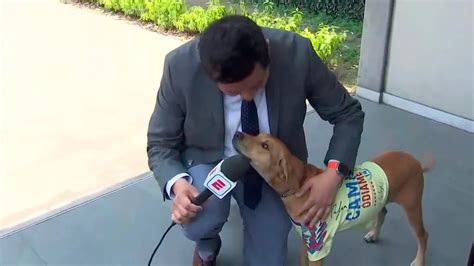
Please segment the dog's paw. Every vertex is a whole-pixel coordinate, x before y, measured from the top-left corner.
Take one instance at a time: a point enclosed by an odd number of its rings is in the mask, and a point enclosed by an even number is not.
[[[376,243],[378,240],[378,236],[375,232],[371,231],[369,231],[364,237],[365,242],[368,243]]]
[[[416,258],[411,262],[410,266],[423,266],[426,264],[422,261],[424,260],[420,260],[418,257]]]

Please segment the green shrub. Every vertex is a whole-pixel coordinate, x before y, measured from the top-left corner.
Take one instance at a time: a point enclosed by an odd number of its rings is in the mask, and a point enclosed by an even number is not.
[[[285,12],[282,14],[275,10],[275,5],[271,0],[266,0],[263,4],[263,12],[257,5],[253,12],[249,13],[246,9],[245,3],[241,2],[240,5],[243,15],[244,14],[256,22],[259,26],[279,29],[283,30],[296,32],[310,40],[314,49],[320,58],[327,64],[336,64],[334,53],[339,46],[345,41],[347,35],[343,32],[339,33],[332,27],[322,24],[318,25],[320,26],[316,32],[312,31],[307,27],[302,29],[303,12],[297,8],[292,11],[289,16]]]
[[[296,31],[300,28],[303,14],[300,10],[296,9],[297,10],[292,11],[290,17],[286,14],[279,14],[276,12],[274,12],[274,4],[270,1],[266,0],[263,4],[263,11],[261,11],[258,5],[254,8],[253,12],[249,13],[246,9],[245,3],[241,2],[241,6],[242,14],[250,18],[256,22],[259,26],[286,30],[289,31]]]
[[[218,0],[213,0],[208,6],[207,10],[206,11],[206,17],[209,24],[216,20],[217,20],[227,15],[227,12],[224,6],[220,4],[220,1]]]
[[[316,12],[328,14],[334,16],[341,16],[356,19],[362,21],[364,14],[365,4],[365,0],[293,0],[289,1],[285,0],[247,0],[250,2],[260,4],[261,2],[265,2],[270,1],[275,4],[279,5],[290,2],[292,6],[295,6]]]
[[[168,29],[172,28],[174,23],[185,11],[185,5],[184,0],[145,0],[145,11],[141,14],[140,18],[146,21],[151,21],[155,22],[159,26]]]
[[[174,25],[178,30],[183,31],[196,33],[201,33],[206,28],[214,21],[223,17],[228,14],[236,14],[236,10],[235,7],[228,10],[217,0],[214,0],[208,4],[207,10],[199,6],[193,6],[178,18]]]
[[[194,32],[202,32],[202,30],[206,27],[207,23],[206,14],[206,10],[203,8],[199,6],[192,6],[188,11],[181,15],[178,19],[174,24],[177,29],[181,31]]]
[[[288,31],[297,31],[301,28],[302,14],[299,10],[294,10],[291,14],[291,16],[282,15],[282,16],[264,12],[265,13],[261,13],[254,11],[249,17],[255,21],[259,26],[263,27],[267,27],[285,30]]]
[[[119,0],[98,0],[98,3],[104,6],[105,9],[109,10],[120,11],[120,5]]]
[[[119,5],[121,10],[126,15],[138,17],[146,11],[146,7],[145,2],[147,0],[119,0]]]
[[[194,33],[201,33],[212,22],[226,15],[237,13],[237,7],[234,5],[227,9],[221,4],[219,0],[212,0],[208,4],[207,8],[196,6],[186,9],[185,0],[95,0],[107,9],[121,11],[128,15],[136,16],[145,21],[151,21],[165,29],[175,28],[179,30]],[[274,3],[270,0],[266,0],[259,5],[254,6],[253,10],[250,13],[244,1],[240,1],[240,13],[252,19],[260,26],[267,27],[296,32],[310,40],[316,52],[326,64],[332,65],[336,64],[335,59],[333,55],[338,48],[346,39],[346,32],[337,32],[335,27],[331,27],[324,24],[323,21],[327,21],[328,17],[320,16],[308,19],[314,22],[318,22],[318,28],[314,27],[309,28],[303,21],[304,17],[307,13],[297,8],[292,10],[276,8]],[[345,23],[343,20],[338,23]],[[358,29],[355,24],[354,29]]]
[[[322,60],[327,64],[335,65],[336,63],[334,60],[333,55],[336,49],[345,41],[346,37],[346,33],[337,33],[332,27],[328,26],[322,26],[316,33],[310,32],[307,27],[302,31],[297,32],[304,37],[308,38],[311,42],[315,51]]]

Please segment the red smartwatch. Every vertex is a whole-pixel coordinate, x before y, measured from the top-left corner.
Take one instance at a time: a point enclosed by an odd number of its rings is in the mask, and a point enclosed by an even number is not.
[[[350,174],[350,170],[349,169],[346,165],[342,163],[337,160],[329,160],[327,166],[329,168],[335,169],[338,174],[342,177],[345,178]]]

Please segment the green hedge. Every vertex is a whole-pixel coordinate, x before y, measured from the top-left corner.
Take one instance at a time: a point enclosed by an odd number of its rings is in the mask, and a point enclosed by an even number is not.
[[[342,17],[341,16],[350,18],[355,19],[362,20],[364,15],[365,5],[365,0],[248,0],[249,2],[254,3],[262,4],[266,2],[272,2],[278,5],[282,4],[285,5],[292,5],[296,7],[303,8],[313,11],[318,12],[322,12],[332,16]]]
[[[333,57],[335,50],[345,41],[346,37],[345,32],[337,32],[335,28],[327,25],[320,25],[316,32],[302,26],[302,21],[304,13],[297,8],[288,14],[279,14],[273,10],[274,4],[267,0],[263,5],[263,9],[256,8],[249,10],[243,0],[239,5],[231,5],[226,7],[221,4],[219,0],[212,0],[208,4],[206,8],[195,6],[189,8],[186,4],[185,0],[86,0],[97,3],[106,9],[116,11],[122,12],[127,15],[137,17],[144,21],[151,21],[165,29],[176,29],[183,32],[194,33],[200,33],[211,23],[215,20],[227,15],[240,13],[252,19],[260,26],[275,28],[289,31],[293,31],[311,40],[315,50],[324,62],[329,65],[335,64]]]

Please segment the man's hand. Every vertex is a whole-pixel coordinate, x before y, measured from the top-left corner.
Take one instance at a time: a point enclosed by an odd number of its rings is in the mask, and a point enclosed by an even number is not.
[[[297,215],[300,215],[307,212],[304,218],[303,223],[308,226],[314,226],[319,221],[323,221],[327,219],[331,211],[334,200],[342,179],[336,171],[335,169],[329,168],[322,173],[314,177],[308,179],[296,194],[297,197],[301,197],[309,190],[310,194],[307,200],[302,207]]]
[[[172,206],[172,211],[171,218],[174,222],[178,224],[182,224],[188,222],[192,218],[200,211],[203,210],[201,206],[194,205],[191,200],[199,194],[195,187],[190,184],[184,179],[180,179],[173,185],[172,189],[175,195]]]

